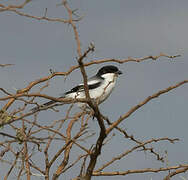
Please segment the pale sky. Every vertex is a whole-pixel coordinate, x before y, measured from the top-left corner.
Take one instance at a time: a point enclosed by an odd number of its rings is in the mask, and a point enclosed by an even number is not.
[[[148,61],[140,63],[115,64],[125,73],[120,77],[115,90],[106,102],[100,106],[102,112],[107,115],[113,121],[126,112],[133,106],[143,100],[148,96],[158,91],[183,80],[188,79],[188,20],[188,0],[183,0],[179,1],[175,0],[118,0],[114,1],[110,0],[97,0],[93,1],[79,0],[75,2],[71,0],[70,4],[73,9],[78,9],[77,13],[84,18],[77,24],[83,51],[87,48],[90,42],[95,43],[96,51],[91,55],[85,61],[104,58],[115,58],[122,59],[130,57],[135,57],[139,58],[150,55],[158,55],[162,52],[171,55],[181,54],[181,57],[173,60],[165,58],[161,58],[156,61]],[[1,86],[11,92],[15,92],[15,89],[23,88],[30,82],[44,76],[48,75],[50,67],[56,71],[67,71],[70,66],[77,64],[76,59],[76,45],[71,27],[65,24],[33,20],[16,15],[10,12],[1,12],[0,15],[0,64],[11,63],[16,65],[0,69],[0,76]],[[143,139],[157,138],[161,137],[180,138],[180,142],[174,144],[162,143],[156,148],[159,152],[167,150],[168,154],[169,165],[177,165],[188,162],[188,135],[187,131],[188,123],[187,115],[188,99],[188,84],[185,85],[155,99],[140,109],[119,125],[124,128],[131,134],[138,138]],[[116,163],[114,167],[121,170],[152,167],[166,166],[156,161],[154,156],[138,152],[134,153],[127,157],[122,161]],[[67,17],[64,8],[55,6],[61,1],[41,0],[33,0],[30,4],[29,3],[23,11],[35,15],[43,16],[45,8],[48,8],[47,16],[52,17]],[[55,97],[72,87],[77,83],[83,81],[78,70],[70,75],[65,83],[62,77],[55,78],[50,81],[50,87],[43,92]],[[119,137],[117,134],[113,139],[109,147],[105,146],[102,152],[106,155],[104,158],[112,157],[114,152],[125,149],[130,143],[117,141]],[[142,180],[159,180],[167,173],[156,174],[148,173],[146,174],[139,174],[116,178],[119,180],[133,180],[137,179]],[[102,65],[95,65],[86,68],[89,76],[93,75]],[[93,177],[93,180],[114,179],[114,177],[104,178]],[[98,126],[96,122],[91,121],[92,128],[96,130]],[[188,174],[182,174],[182,176],[188,179]],[[175,179],[181,178],[177,175]],[[63,177],[67,180],[69,177]]]

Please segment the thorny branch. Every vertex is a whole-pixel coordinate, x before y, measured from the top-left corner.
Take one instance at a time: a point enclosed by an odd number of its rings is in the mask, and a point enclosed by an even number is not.
[[[131,170],[124,171],[108,172],[93,172],[93,176],[113,176],[122,175],[124,176],[130,174],[144,173],[151,172],[155,173],[165,171],[177,169],[178,169],[180,172],[182,168],[184,168],[183,171],[184,172],[187,170],[188,166],[188,164],[184,164],[184,165],[173,166],[164,168],[160,168],[156,169],[152,168],[141,169]]]
[[[144,101],[141,102],[137,105],[131,108],[128,112],[121,116],[120,117],[120,118],[113,123],[112,124],[106,131],[107,134],[109,134],[112,130],[113,129],[120,124],[123,120],[127,118],[138,109],[143,106],[150,101],[155,98],[159,97],[159,96],[168,92],[183,85],[184,84],[188,83],[188,80],[183,80],[185,81],[182,81],[172,86],[169,86],[169,87],[159,91],[156,93],[152,95],[147,97]]]
[[[164,138],[161,138],[157,139],[152,139],[142,143],[142,144],[134,146],[134,147],[130,149],[115,157],[110,161],[106,163],[101,167],[94,172],[99,172],[103,170],[105,168],[112,164],[116,161],[119,160],[124,157],[136,150],[140,148],[143,148],[145,145],[150,144],[153,142],[166,141],[170,141],[168,142],[175,143],[173,142],[180,140],[178,139],[174,139]]]

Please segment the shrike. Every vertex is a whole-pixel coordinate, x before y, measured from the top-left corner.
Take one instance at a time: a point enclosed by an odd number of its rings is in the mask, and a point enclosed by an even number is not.
[[[122,72],[115,66],[109,65],[101,68],[97,73],[97,74],[90,78],[89,78],[87,82],[88,84],[90,98],[96,102],[98,104],[100,104],[107,99],[113,90],[115,86],[116,82],[118,76],[122,74]],[[84,84],[82,83],[73,88],[69,91],[65,92],[60,98],[65,98],[74,99],[85,98],[85,95]],[[43,108],[51,105],[55,103],[56,103],[56,101],[52,101],[54,100],[50,101],[41,105],[41,108]],[[84,103],[80,103],[80,102],[76,104],[81,108],[85,106],[87,105]],[[39,109],[39,107],[35,107],[37,108],[33,108],[32,111],[38,111]]]

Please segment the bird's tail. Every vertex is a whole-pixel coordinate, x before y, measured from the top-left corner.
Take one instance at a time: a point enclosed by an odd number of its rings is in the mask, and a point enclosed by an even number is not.
[[[49,101],[41,105],[31,109],[31,112],[36,112],[40,110],[45,109],[49,106],[57,102],[52,100],[50,101]],[[58,97],[60,98],[64,98],[66,96],[60,96],[62,97]]]
[[[50,101],[49,101],[41,105],[31,109],[31,112],[36,112],[43,108],[47,107],[55,103],[56,102],[52,100]]]

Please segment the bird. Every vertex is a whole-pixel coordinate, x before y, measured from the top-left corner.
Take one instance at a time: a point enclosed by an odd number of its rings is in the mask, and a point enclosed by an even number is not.
[[[115,87],[118,76],[122,74],[122,70],[121,72],[116,66],[112,65],[106,65],[99,69],[97,73],[93,76],[87,80],[87,83],[89,91],[90,98],[96,102],[98,104],[100,104],[106,100],[110,95],[114,89]],[[58,98],[68,98],[73,100],[87,97],[85,95],[84,84],[82,83],[80,84],[79,84],[70,90],[66,92],[60,97]],[[47,107],[57,102],[52,100],[50,101],[45,103],[41,105],[42,108]],[[79,108],[82,108],[86,106],[86,103],[77,102],[76,104],[77,104]],[[37,111],[41,108],[40,107],[36,107],[31,110],[33,111]]]

